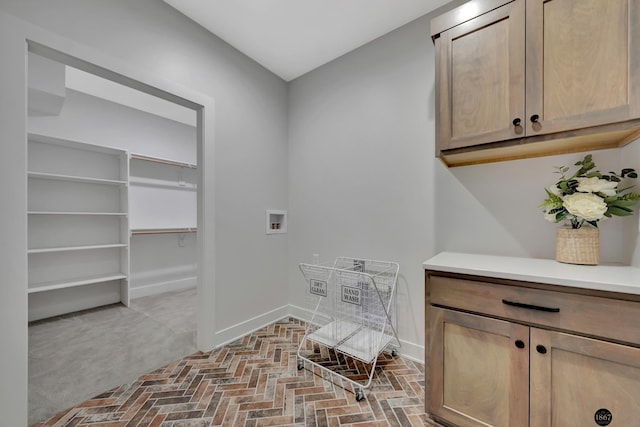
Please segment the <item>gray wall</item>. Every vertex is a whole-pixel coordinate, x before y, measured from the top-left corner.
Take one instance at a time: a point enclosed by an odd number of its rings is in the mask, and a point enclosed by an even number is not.
[[[286,209],[287,195],[287,86],[282,80],[159,0],[65,0],[54,2],[31,0],[1,0],[0,9],[32,23],[144,69],[157,76],[203,93],[215,99],[216,143],[215,185],[216,263],[216,330],[225,329],[283,305],[287,301],[286,272],[287,235],[266,236],[265,231],[265,209]]]
[[[433,157],[434,139],[433,47],[429,38],[430,15],[413,22],[292,82],[288,85],[223,42],[198,27],[159,0],[58,0],[0,0],[0,9],[69,38],[216,99],[216,162],[215,166],[216,236],[216,328],[227,329],[288,303],[303,308],[303,288],[297,262],[310,261],[314,252],[327,261],[341,255],[399,261],[402,269],[399,283],[400,333],[408,354],[420,358],[424,337],[422,261],[442,250],[553,258],[554,226],[545,222],[537,206],[544,197],[543,188],[553,183],[552,166],[575,163],[580,154],[448,169]],[[3,419],[15,426],[26,407],[26,359],[26,296],[14,285],[2,298],[16,304],[2,304],[2,343],[11,342],[18,350],[2,350],[4,386],[0,388]],[[3,225],[3,236],[21,245],[2,246],[3,281],[23,278],[26,258],[12,255],[26,252],[26,177],[15,175],[25,167],[24,146],[13,143],[3,152],[1,192],[17,202],[1,208],[3,217],[12,221]],[[602,224],[602,259],[638,263],[638,215]],[[605,170],[640,166],[637,143],[629,148],[594,153],[599,166]],[[3,103],[1,99],[17,99],[23,85],[9,86],[0,78],[0,128],[23,119],[24,105]],[[289,209],[289,235],[264,235],[264,209]],[[2,75],[12,74],[12,82],[21,81],[22,64],[2,63]],[[9,27],[0,29],[0,49],[16,50]],[[24,135],[3,135],[19,142]]]
[[[339,255],[398,261],[401,268],[398,301],[400,305],[399,332],[405,346],[404,353],[421,359],[424,342],[424,276],[421,263],[442,250],[528,257],[555,258],[555,226],[545,221],[538,206],[545,197],[544,188],[556,181],[553,166],[572,165],[585,154],[566,155],[447,169],[434,156],[435,113],[434,82],[434,51],[429,34],[431,13],[293,81],[289,93],[289,205],[290,209],[289,276],[291,304],[304,308],[304,294],[298,262],[310,262],[313,253],[320,253],[322,261],[330,261]],[[630,263],[638,231],[638,215],[627,218],[616,218],[601,224],[601,259]],[[602,171],[620,170],[621,166],[640,169],[637,142],[624,150],[594,151],[594,158]]]
[[[322,261],[331,261],[339,255],[400,262],[401,272],[398,284],[398,301],[401,306],[400,327],[403,344],[420,343],[424,320],[422,289],[419,285],[422,275],[421,262],[435,252],[434,219],[436,214],[433,157],[433,129],[434,123],[433,96],[433,47],[429,39],[429,26],[419,21],[399,29],[291,82],[289,99],[290,169],[289,205],[290,209],[290,290],[293,305],[304,307],[301,276],[296,266],[298,262],[310,262],[313,253],[319,253]]]
[[[3,200],[0,225],[4,241],[0,263],[2,273],[0,307],[0,336],[2,360],[0,394],[0,409],[3,425],[19,426],[27,424],[27,374],[26,215],[25,66],[24,37],[31,27],[9,17],[7,13],[73,41],[63,43],[72,51],[99,52],[135,70],[146,70],[150,81],[170,81],[178,93],[199,93],[216,100],[214,127],[205,116],[208,131],[215,129],[215,179],[209,179],[210,171],[205,172],[206,183],[215,187],[215,211],[209,208],[207,215],[211,220],[215,216],[215,267],[216,288],[215,326],[218,342],[249,331],[251,324],[245,321],[282,307],[287,301],[287,236],[266,236],[265,231],[265,209],[285,207],[287,200],[287,86],[283,81],[161,2],[154,0],[119,1],[77,0],[54,2],[1,0],[0,5],[0,52],[3,58],[0,82],[0,134],[2,143],[0,196]],[[210,240],[214,230],[208,228],[205,240]],[[208,196],[205,205],[211,208],[212,202]],[[56,45],[62,41],[53,35]],[[211,160],[210,149],[204,155]],[[214,269],[213,261],[206,269]],[[210,311],[200,318],[206,320]],[[205,294],[205,300],[214,299]]]

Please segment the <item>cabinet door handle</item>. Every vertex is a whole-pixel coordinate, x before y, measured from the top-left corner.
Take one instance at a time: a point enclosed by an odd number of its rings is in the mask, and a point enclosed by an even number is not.
[[[547,353],[547,349],[544,345],[540,345],[540,344],[536,346],[536,348],[537,352],[541,354],[545,354]]]
[[[521,340],[516,340],[515,342],[515,346],[520,349],[523,349],[525,347],[525,343]]]
[[[502,301],[503,304],[516,307],[529,309],[547,312],[551,312],[556,313],[560,312],[560,308],[551,307],[547,307],[529,304],[511,301],[504,299]]]
[[[539,116],[538,114],[534,114],[530,117],[530,121],[533,123],[535,123],[539,121]]]
[[[513,126],[517,127],[520,126],[521,122],[521,119],[519,118],[514,118],[512,122]]]

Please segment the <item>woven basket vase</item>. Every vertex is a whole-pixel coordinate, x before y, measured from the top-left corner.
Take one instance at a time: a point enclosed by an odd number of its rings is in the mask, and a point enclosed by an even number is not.
[[[579,229],[563,228],[558,228],[556,232],[556,260],[563,263],[587,265],[597,265],[599,262],[599,228],[584,227]]]

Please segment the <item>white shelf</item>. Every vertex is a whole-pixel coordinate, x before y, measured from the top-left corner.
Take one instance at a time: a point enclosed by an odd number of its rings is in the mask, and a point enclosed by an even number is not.
[[[149,178],[136,177],[130,176],[130,184],[139,186],[160,187],[189,191],[197,191],[197,185],[195,184],[185,182],[182,184],[178,182],[172,182]]]
[[[74,215],[95,216],[127,216],[127,212],[71,212],[49,211],[28,211],[27,213],[30,215]]]
[[[117,244],[88,245],[82,246],[54,247],[48,248],[37,248],[29,249],[28,252],[29,254],[50,253],[58,252],[79,251],[100,249],[119,248],[125,248],[129,246],[126,244],[119,243]]]
[[[29,284],[28,294],[48,291],[75,287],[117,280],[126,279],[127,275],[120,272],[116,273],[94,276],[86,276],[88,277],[69,279],[49,282]]]
[[[68,139],[33,133],[28,133],[28,140],[30,141],[70,148],[81,150],[90,151],[118,156],[122,155],[126,151],[119,149],[84,142],[76,141]]]
[[[98,184],[111,185],[127,185],[126,181],[104,179],[87,177],[66,175],[49,173],[35,172],[31,171],[27,173],[29,178],[42,179],[53,180],[66,181],[86,183]]]
[[[146,228],[132,229],[131,232],[132,235],[146,235],[169,234],[178,234],[197,233],[197,227],[188,227],[186,228]]]
[[[153,156],[149,156],[136,153],[131,153],[130,156],[131,160],[135,160],[146,161],[171,166],[182,167],[192,169],[197,169],[197,165],[189,163],[163,158]]]

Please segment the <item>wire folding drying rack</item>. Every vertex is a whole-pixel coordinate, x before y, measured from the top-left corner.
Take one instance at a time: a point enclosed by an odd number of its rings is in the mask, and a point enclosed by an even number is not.
[[[304,336],[298,348],[298,370],[302,369],[305,361],[329,373],[338,375],[357,388],[356,401],[364,399],[364,390],[371,385],[378,357],[386,347],[393,347],[392,354],[395,358],[400,344],[396,329],[397,322],[396,309],[396,284],[399,265],[393,262],[338,257],[332,266],[301,263],[299,267],[306,280],[306,293],[307,307],[313,311],[311,321],[307,323]],[[307,340],[360,361],[371,366],[366,383],[360,382],[325,367],[304,354],[303,349],[308,348]]]

